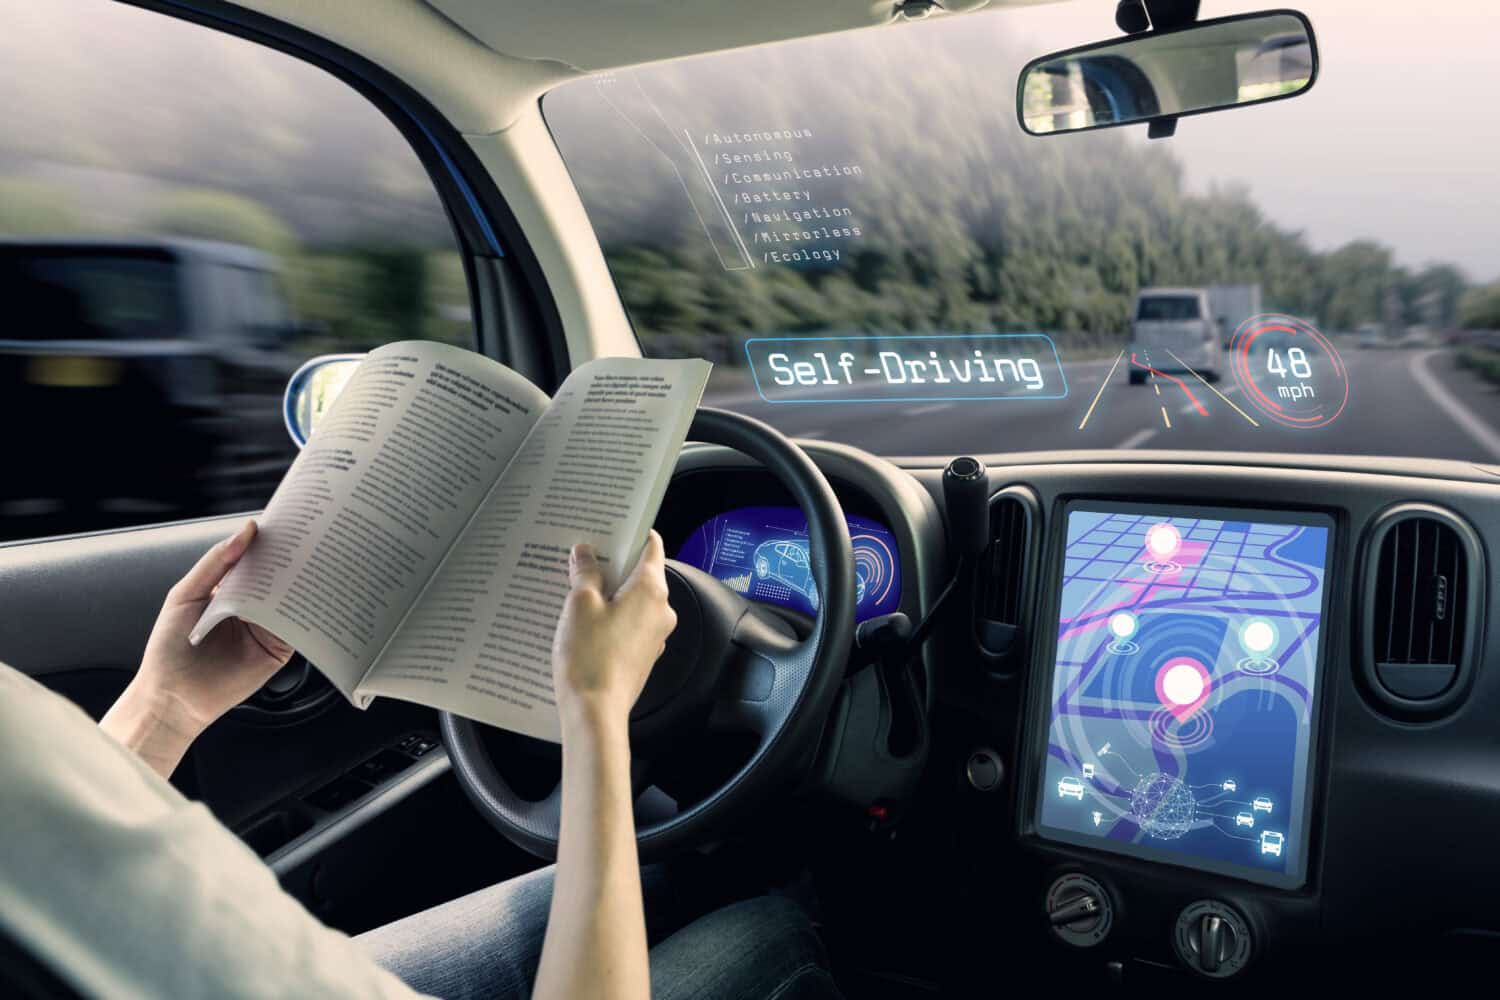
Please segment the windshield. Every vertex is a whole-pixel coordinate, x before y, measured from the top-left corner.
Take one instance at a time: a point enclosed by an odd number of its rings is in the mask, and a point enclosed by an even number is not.
[[[600,240],[622,300],[647,355],[706,357],[717,364],[708,403],[748,412],[798,436],[843,441],[888,455],[1114,448],[1402,455],[1480,461],[1500,460],[1500,197],[1500,149],[1485,120],[1496,91],[1485,4],[1450,4],[1440,25],[1400,5],[1313,1],[1307,5],[1324,66],[1318,85],[1297,99],[1180,120],[1175,138],[1147,140],[1145,126],[1045,138],[1025,136],[1015,119],[1015,81],[1027,59],[1116,34],[1112,4],[1077,2],[933,19],[673,62],[579,80],[547,94],[542,109]],[[1204,0],[1203,18],[1245,9]]]

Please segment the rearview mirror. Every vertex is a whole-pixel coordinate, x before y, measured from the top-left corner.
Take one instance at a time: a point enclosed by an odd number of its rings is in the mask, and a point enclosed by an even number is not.
[[[1178,117],[1287,98],[1306,92],[1317,78],[1318,56],[1312,26],[1303,14],[1287,9],[1226,17],[1079,47],[1032,60],[1022,71],[1018,86],[1018,113],[1023,130],[1032,135],[1063,133]]]
[[[305,445],[318,423],[330,408],[364,356],[363,354],[336,354],[317,357],[302,365],[290,378],[284,396],[284,418],[289,434],[299,448]]]

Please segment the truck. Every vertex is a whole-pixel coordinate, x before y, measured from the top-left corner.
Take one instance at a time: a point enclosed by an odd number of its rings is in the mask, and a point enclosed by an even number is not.
[[[254,249],[229,243],[153,238],[132,239],[0,240],[0,294],[8,312],[0,333],[0,424],[8,428],[7,470],[0,478],[0,539],[113,527],[148,509],[163,519],[258,507],[295,454],[281,425],[281,394],[298,361],[291,340],[302,333],[280,291],[273,259]]]
[[[1214,284],[1206,287],[1211,310],[1219,327],[1223,344],[1228,347],[1235,333],[1244,321],[1262,312],[1261,287],[1258,283],[1245,284]]]

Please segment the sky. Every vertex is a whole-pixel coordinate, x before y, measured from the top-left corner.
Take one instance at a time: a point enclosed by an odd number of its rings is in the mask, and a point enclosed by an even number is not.
[[[1395,248],[1398,262],[1414,268],[1429,262],[1456,263],[1472,281],[1500,279],[1500,138],[1494,108],[1500,105],[1500,6],[1489,0],[1288,0],[1312,20],[1321,56],[1320,78],[1308,93],[1292,100],[1183,120],[1170,142],[1195,190],[1226,181],[1247,184],[1256,202],[1279,224],[1303,231],[1316,249],[1325,250],[1358,238],[1374,238]],[[1008,19],[1008,33],[1023,50],[1037,54],[1118,35],[1113,22],[1114,0],[1074,0],[1068,3],[981,15]],[[1275,4],[1203,0],[1200,19],[1264,8]]]

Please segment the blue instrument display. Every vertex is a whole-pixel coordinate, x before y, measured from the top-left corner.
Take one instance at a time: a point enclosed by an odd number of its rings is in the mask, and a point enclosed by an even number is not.
[[[800,509],[790,506],[748,506],[716,515],[694,530],[680,547],[675,558],[701,569],[749,599],[771,603],[809,614],[816,614],[820,603],[809,560],[807,522]],[[900,566],[896,539],[888,527],[867,518],[845,515],[855,555],[857,622],[898,610],[900,602]]]

